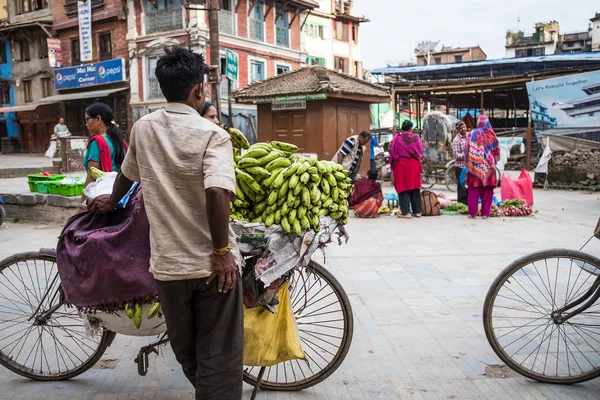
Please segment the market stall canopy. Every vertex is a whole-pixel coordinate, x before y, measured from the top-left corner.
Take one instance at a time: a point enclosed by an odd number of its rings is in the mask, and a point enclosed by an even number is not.
[[[27,111],[31,111],[35,110],[40,106],[48,105],[49,104],[55,103],[58,101],[49,101],[51,102],[46,102],[43,104],[30,104],[18,106],[14,106],[2,107],[0,109],[0,113],[18,112]]]
[[[236,102],[253,104],[292,100],[320,100],[328,98],[339,98],[355,100],[370,103],[388,103],[391,99],[389,90],[385,87],[369,83],[354,77],[318,66],[304,67],[294,71],[261,81],[256,82],[232,94]]]
[[[56,102],[73,100],[93,98],[101,98],[120,91],[128,90],[130,88],[124,87],[126,88],[118,88],[103,90],[93,91],[79,92],[66,94],[62,94],[51,96],[44,98],[40,99],[40,103],[56,103]]]

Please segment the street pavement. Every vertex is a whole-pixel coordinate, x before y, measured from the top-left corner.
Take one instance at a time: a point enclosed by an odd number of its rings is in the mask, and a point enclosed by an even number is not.
[[[483,300],[491,282],[510,262],[530,252],[548,248],[579,248],[592,234],[600,213],[600,194],[560,191],[535,191],[537,215],[529,218],[470,220],[463,216],[447,216],[402,220],[390,216],[372,220],[351,219],[348,228],[351,238],[349,244],[341,246],[331,244],[327,251],[327,266],[343,285],[351,301],[355,319],[354,339],[348,355],[341,367],[326,381],[313,388],[294,393],[260,392],[258,399],[599,399],[600,380],[569,386],[540,384],[507,372],[491,373],[501,362],[492,351],[484,335],[482,323]],[[167,346],[159,357],[151,356],[149,373],[144,377],[138,376],[134,359],[140,347],[151,342],[154,338],[135,338],[118,335],[98,365],[79,377],[65,382],[34,382],[18,376],[0,367],[1,399],[193,399],[192,390]],[[0,258],[16,252],[54,246],[61,227],[35,224],[8,224],[0,228]],[[585,249],[593,254],[600,255],[600,241],[594,240]],[[245,385],[244,398],[250,398],[251,388]]]

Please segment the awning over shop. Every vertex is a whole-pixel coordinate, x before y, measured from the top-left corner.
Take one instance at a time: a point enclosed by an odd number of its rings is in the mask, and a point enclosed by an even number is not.
[[[121,91],[127,90],[129,88],[117,88],[115,89],[110,89],[94,91],[80,92],[65,94],[56,95],[47,97],[40,100],[40,103],[52,103],[56,102],[73,100],[93,98],[97,98],[106,97],[114,93]]]
[[[12,106],[4,107],[0,108],[0,113],[16,112],[27,111],[32,111],[36,109],[41,106],[45,106],[49,104],[55,103],[58,101],[50,101],[48,102],[44,102],[44,104],[30,104],[18,106]],[[45,100],[47,99],[42,99]]]

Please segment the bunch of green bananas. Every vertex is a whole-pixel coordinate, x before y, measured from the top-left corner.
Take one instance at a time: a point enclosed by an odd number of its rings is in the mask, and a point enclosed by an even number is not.
[[[295,145],[275,141],[268,143],[259,143],[252,145],[244,155],[235,154],[237,199],[231,204],[230,220],[264,223],[268,226],[275,224],[281,225],[286,233],[294,232],[298,236],[302,236],[302,232],[310,229],[320,231],[320,217],[326,215],[345,224],[348,220],[348,197],[351,187],[351,181],[347,172],[338,164],[328,161],[319,161],[314,158],[308,158],[294,154],[299,149]]]
[[[106,173],[94,167],[90,167],[90,174],[93,179],[96,180],[105,175]]]
[[[128,318],[133,320],[134,325],[138,330],[141,326],[142,320],[142,304],[137,302],[132,304],[128,303],[125,304],[125,311]],[[160,302],[156,301],[152,303],[147,316],[148,319],[152,319],[160,313],[161,309]]]
[[[249,149],[250,145],[247,139],[244,134],[240,131],[232,127],[225,125],[220,126],[229,133],[234,149]]]

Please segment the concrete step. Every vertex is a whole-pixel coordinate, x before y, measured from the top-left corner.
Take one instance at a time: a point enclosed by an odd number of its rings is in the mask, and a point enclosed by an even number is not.
[[[0,169],[0,179],[20,177],[25,177],[30,174],[34,174],[46,171],[52,174],[58,174],[61,172],[61,168],[55,166],[51,167],[47,166],[43,168],[37,167],[4,168]]]

